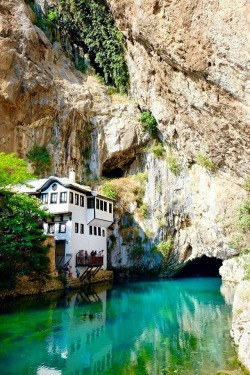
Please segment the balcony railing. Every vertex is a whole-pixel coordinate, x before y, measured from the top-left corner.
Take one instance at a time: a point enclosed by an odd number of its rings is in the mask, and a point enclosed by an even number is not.
[[[77,253],[76,258],[76,266],[102,266],[103,264],[103,256],[96,255],[98,256],[85,255],[83,250],[81,250]]]

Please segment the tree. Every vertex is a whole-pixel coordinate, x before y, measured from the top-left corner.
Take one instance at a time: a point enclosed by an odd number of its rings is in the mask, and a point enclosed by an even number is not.
[[[8,154],[6,154],[2,152],[0,152],[0,187],[3,187],[9,185],[14,185],[18,183],[23,183],[28,180],[34,178],[34,175],[27,171],[27,163],[22,159],[16,157],[14,153]]]
[[[26,155],[31,164],[34,169],[34,173],[37,175],[41,175],[49,169],[51,164],[51,160],[50,155],[46,147],[47,146],[40,146],[36,144],[29,150],[29,151]]]
[[[23,275],[33,275],[36,279],[45,275],[47,271],[49,260],[47,256],[48,247],[44,246],[43,242],[47,236],[43,233],[42,224],[42,219],[45,219],[49,214],[40,208],[41,202],[36,197],[24,194],[13,194],[9,189],[0,189],[0,207],[1,211],[0,218],[0,287],[10,287],[14,286],[18,276]]]

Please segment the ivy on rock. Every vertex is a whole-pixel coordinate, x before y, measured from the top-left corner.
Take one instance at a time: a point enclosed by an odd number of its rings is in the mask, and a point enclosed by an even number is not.
[[[105,83],[114,86],[122,93],[127,91],[129,78],[128,71],[124,56],[123,35],[117,28],[111,13],[107,5],[101,0],[60,0],[58,11],[59,17],[58,21],[61,26],[70,36],[77,45],[86,47],[89,57],[91,63],[95,68],[104,78]]]

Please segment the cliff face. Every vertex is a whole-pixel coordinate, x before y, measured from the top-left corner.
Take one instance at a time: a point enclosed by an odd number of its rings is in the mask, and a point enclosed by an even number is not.
[[[226,168],[240,176],[249,175],[249,150],[247,146],[250,137],[248,129],[249,117],[249,4],[243,0],[233,4],[230,0],[219,2],[212,0],[206,2],[177,0],[173,1],[148,0],[144,1],[122,0],[107,1],[120,28],[126,37],[127,57],[131,80],[131,91],[142,108],[149,108],[156,118],[164,140],[169,142],[187,162],[192,162],[198,150],[209,155],[220,168]]]
[[[122,0],[109,2],[113,15],[126,38],[127,58],[131,82],[131,93],[136,99],[142,109],[150,110],[157,120],[161,139],[165,145],[169,145],[181,168],[179,177],[170,172],[166,161],[155,158],[152,154],[148,153],[141,164],[148,173],[145,201],[148,205],[148,218],[139,226],[145,229],[149,228],[153,233],[153,238],[164,239],[166,232],[175,235],[175,257],[178,253],[178,262],[195,258],[204,254],[225,259],[238,252],[230,244],[237,229],[236,224],[237,208],[246,196],[246,192],[241,188],[242,181],[249,176],[249,165],[250,157],[248,145],[250,135],[248,128],[250,115],[249,108],[249,5],[244,1],[234,3],[227,1],[220,3],[213,1],[204,2],[200,1],[164,1],[148,0],[144,1]],[[199,153],[212,160],[216,168],[214,174],[194,163]]]
[[[65,175],[71,166],[76,167],[78,179],[86,178],[90,174],[98,176],[102,173],[102,167],[105,162],[109,163],[110,156],[117,158],[122,150],[128,153],[120,158],[120,165],[131,163],[130,158],[135,158],[137,146],[142,142],[143,136],[137,119],[139,112],[134,104],[125,99],[111,97],[104,86],[98,83],[97,79],[92,76],[85,76],[76,70],[71,62],[63,53],[60,43],[51,44],[41,29],[34,25],[35,17],[29,6],[22,1],[17,0],[1,1],[0,10],[0,57],[1,61],[0,72],[0,143],[1,151],[8,152],[17,152],[22,158],[36,142],[40,145],[47,145],[53,160],[51,172],[60,175]],[[130,133],[124,129],[130,123]]]

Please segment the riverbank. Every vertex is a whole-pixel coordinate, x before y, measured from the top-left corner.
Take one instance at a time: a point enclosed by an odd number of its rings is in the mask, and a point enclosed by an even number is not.
[[[98,283],[109,282],[113,280],[113,271],[101,270],[89,281],[85,279],[82,283],[77,279],[70,278],[66,280],[62,277],[58,276],[47,278],[49,279],[36,280],[32,280],[27,276],[23,276],[18,280],[15,288],[10,290],[0,290],[0,299],[11,298],[15,298],[28,295],[32,295],[66,289],[78,289],[84,286]]]

